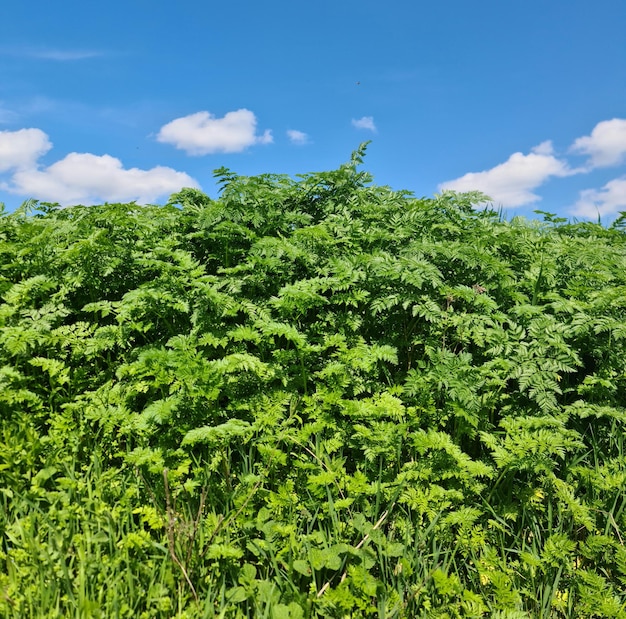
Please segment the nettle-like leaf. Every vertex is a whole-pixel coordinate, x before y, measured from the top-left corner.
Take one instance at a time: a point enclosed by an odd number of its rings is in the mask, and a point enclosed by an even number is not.
[[[177,408],[181,403],[181,398],[176,396],[171,396],[160,400],[156,400],[152,402],[138,415],[133,420],[133,426],[139,430],[149,430],[153,426],[159,426],[169,422]]]
[[[50,380],[60,385],[67,384],[70,380],[70,374],[69,369],[63,362],[56,359],[52,359],[43,357],[34,357],[29,360],[29,362],[32,366],[39,367],[50,376]]]
[[[14,407],[38,407],[41,403],[40,397],[34,392],[26,388],[28,381],[26,376],[10,365],[0,366],[0,401],[5,409],[9,410]]]
[[[569,454],[585,447],[578,432],[566,428],[563,420],[553,417],[521,417],[503,419],[499,424],[503,431],[502,435],[487,433],[481,433],[481,439],[492,452],[494,460],[500,469],[526,470],[538,473],[553,471]]]
[[[5,302],[12,305],[16,305],[22,307],[32,307],[32,304],[47,298],[48,293],[57,288],[55,282],[45,275],[39,274],[16,283],[2,295]]]
[[[196,428],[187,432],[182,441],[182,445],[193,445],[199,443],[204,443],[210,445],[224,445],[229,443],[234,440],[241,441],[246,441],[250,436],[253,431],[252,425],[244,421],[236,419],[231,419],[226,422],[217,426],[207,426]]]

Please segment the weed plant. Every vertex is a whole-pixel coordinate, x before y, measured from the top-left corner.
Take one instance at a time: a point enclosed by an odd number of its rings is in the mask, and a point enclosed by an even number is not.
[[[503,218],[478,194],[444,193],[428,200],[375,185],[361,168],[364,145],[338,170],[291,178],[275,175],[243,177],[224,169],[215,172],[222,191],[216,201],[193,189],[183,189],[164,207],[121,204],[64,208],[34,201],[0,218],[0,616],[13,619],[70,617],[135,618],[493,617],[502,619],[626,617],[626,452],[626,253],[625,214],[607,228],[599,223],[570,223],[546,213],[543,222]]]

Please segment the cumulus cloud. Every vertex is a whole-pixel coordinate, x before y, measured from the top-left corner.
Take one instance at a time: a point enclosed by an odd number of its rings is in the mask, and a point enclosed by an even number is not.
[[[374,120],[372,116],[365,116],[359,119],[352,119],[352,125],[357,128],[369,130],[376,133],[376,127],[374,123]]]
[[[247,148],[255,144],[267,144],[273,142],[271,131],[267,130],[261,135],[256,134],[257,119],[252,111],[245,109],[228,112],[223,118],[217,118],[206,110],[173,120],[162,127],[156,137],[159,142],[171,144],[190,155],[203,155],[221,152],[226,153],[242,152]]]
[[[480,191],[486,194],[496,203],[505,207],[515,207],[533,203],[542,199],[532,191],[543,184],[551,177],[560,177],[569,176],[581,171],[571,169],[566,162],[555,157],[551,141],[546,141],[533,148],[529,154],[518,152],[511,155],[507,161],[488,170],[466,174],[459,178],[445,182],[439,185],[439,190],[472,191]]]
[[[574,215],[590,218],[604,217],[616,214],[621,211],[626,211],[626,177],[622,177],[610,181],[599,190],[595,189],[588,189],[580,192],[580,196],[572,211]]]
[[[543,155],[550,156],[554,154],[554,148],[551,140],[547,140],[542,142],[536,146],[531,148],[531,152],[539,155]]]
[[[15,131],[0,131],[0,172],[26,168],[34,166],[37,159],[46,153],[52,148],[52,144],[44,132],[35,128],[28,128]]]
[[[287,130],[287,134],[289,138],[292,143],[301,145],[307,143],[309,138],[307,134],[298,130]]]
[[[626,155],[626,119],[614,119],[600,122],[595,126],[590,135],[577,138],[570,148],[570,152],[585,154],[589,156],[589,165],[594,168],[616,165],[622,162]]]
[[[108,155],[99,156],[87,153],[70,153],[66,157],[43,169],[20,169],[13,174],[11,182],[5,188],[10,192],[49,201],[54,201],[64,204],[87,203],[102,201],[115,202],[123,202],[136,201],[140,203],[149,203],[164,195],[168,195],[185,187],[198,187],[198,183],[186,173],[178,172],[169,167],[159,166],[146,170],[135,168],[125,169],[120,160]]]

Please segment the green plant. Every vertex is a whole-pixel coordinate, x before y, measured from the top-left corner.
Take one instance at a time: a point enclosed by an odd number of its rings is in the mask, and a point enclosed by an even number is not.
[[[215,172],[222,192],[216,201],[191,188],[174,195],[165,207],[124,204],[66,208],[32,202],[0,219],[0,616],[39,617],[626,617],[626,552],[624,546],[626,295],[626,238],[622,226],[567,222],[545,213],[545,222],[503,219],[496,211],[477,209],[483,195],[446,193],[427,200],[374,185],[360,168],[364,145],[338,170],[292,178],[274,175],[242,177],[224,169]]]

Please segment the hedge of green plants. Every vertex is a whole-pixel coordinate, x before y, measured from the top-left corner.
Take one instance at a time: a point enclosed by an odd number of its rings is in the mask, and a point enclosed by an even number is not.
[[[375,185],[361,167],[364,145],[339,170],[290,178],[282,175],[239,176],[223,168],[215,173],[221,188],[217,201],[189,188],[173,195],[166,207],[119,204],[67,208],[32,202],[0,219],[0,617],[198,618],[419,617],[626,617],[626,449],[626,215],[607,226],[544,215],[544,221],[506,219],[483,205],[483,195],[445,193],[428,200]]]

